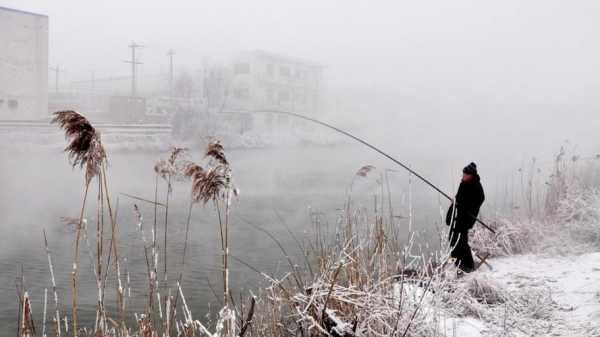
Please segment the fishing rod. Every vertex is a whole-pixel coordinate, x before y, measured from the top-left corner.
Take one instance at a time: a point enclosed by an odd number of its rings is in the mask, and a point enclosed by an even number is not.
[[[399,161],[383,151],[362,139],[351,134],[339,128],[316,119],[292,112],[276,110],[263,110],[259,111],[251,111],[255,113],[272,113],[290,116],[309,121],[326,127],[344,135],[366,146],[382,155],[403,168],[418,178],[450,201],[455,202],[453,198],[439,188],[427,179],[403,163]],[[484,222],[472,214],[468,214],[484,227],[493,233],[496,234],[495,230],[493,229]]]

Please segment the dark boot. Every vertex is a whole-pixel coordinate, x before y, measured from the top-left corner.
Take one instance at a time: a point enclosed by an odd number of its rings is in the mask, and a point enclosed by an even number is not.
[[[452,257],[457,258],[455,263],[458,268],[467,273],[474,271],[474,262],[472,254],[470,247],[468,243],[468,231],[462,232],[456,232],[452,231],[450,234],[450,244],[454,247],[451,253]]]

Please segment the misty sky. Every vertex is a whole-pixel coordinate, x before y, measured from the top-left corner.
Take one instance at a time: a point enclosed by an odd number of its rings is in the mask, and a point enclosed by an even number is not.
[[[346,91],[349,96],[369,98],[362,104],[347,103],[341,107],[350,111],[386,112],[395,121],[415,123],[416,127],[425,127],[433,122],[453,124],[464,141],[456,144],[469,144],[462,132],[472,132],[485,143],[508,141],[511,146],[528,142],[528,135],[535,134],[535,142],[542,146],[550,137],[554,145],[560,140],[569,138],[577,142],[593,141],[600,122],[598,94],[600,90],[600,1],[518,0],[490,1],[472,0],[440,1],[277,1],[265,0],[243,1],[171,1],[113,0],[96,1],[56,0],[0,0],[0,5],[44,13],[50,16],[50,63],[65,65],[68,80],[88,79],[93,70],[97,78],[129,74],[128,64],[121,62],[129,57],[128,43],[133,40],[146,46],[142,52],[141,76],[166,72],[168,48],[176,49],[176,69],[194,69],[201,66],[203,57],[222,55],[239,50],[259,49],[311,59],[325,66],[330,91]]]

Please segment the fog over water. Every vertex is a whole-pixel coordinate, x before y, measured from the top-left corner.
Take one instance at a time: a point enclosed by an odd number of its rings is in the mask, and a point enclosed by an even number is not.
[[[505,155],[541,152],[548,145],[556,146],[566,138],[588,148],[600,123],[597,113],[600,103],[597,93],[600,88],[600,47],[596,37],[600,20],[600,6],[596,1],[584,0],[573,3],[557,0],[483,2],[474,0],[405,2],[401,1],[316,1],[288,2],[259,0],[248,2],[227,0],[210,2],[172,1],[110,0],[92,3],[72,0],[41,1],[32,0],[4,1],[0,4],[49,14],[50,20],[50,64],[64,64],[68,70],[63,75],[64,82],[89,79],[92,71],[97,78],[128,75],[129,65],[122,62],[129,57],[128,43],[133,40],[146,46],[139,51],[142,63],[138,70],[141,82],[168,72],[167,49],[176,50],[175,69],[193,71],[201,67],[206,59],[214,60],[237,51],[259,49],[312,60],[325,66],[325,80],[330,103],[323,113],[342,124],[353,126],[373,138],[378,136],[391,145],[398,141],[431,144],[445,143],[449,148],[460,147],[462,151],[493,150]]]
[[[308,59],[324,66],[324,104],[319,118],[349,130],[414,168],[453,196],[465,164],[477,162],[487,197],[482,211],[485,218],[493,220],[519,189],[519,168],[526,168],[534,156],[545,170],[566,140],[577,155],[590,156],[600,153],[598,134],[600,127],[600,2],[588,0],[573,2],[554,0],[516,1],[313,1],[150,1],[0,0],[0,4],[49,15],[50,63],[65,65],[64,84],[89,78],[92,71],[99,77],[128,75],[128,43],[133,40],[146,46],[140,51],[139,82],[149,81],[167,72],[166,49],[176,49],[176,71],[199,69],[208,58],[213,61],[241,50],[258,49]],[[287,268],[277,244],[247,223],[267,229],[298,255],[298,251],[279,217],[301,238],[311,232],[311,216],[318,212],[332,233],[355,173],[362,165],[374,165],[378,170],[356,184],[352,199],[372,213],[375,195],[382,191],[377,179],[389,168],[391,194],[396,215],[407,216],[409,187],[414,200],[415,228],[433,233],[449,203],[419,181],[410,186],[408,173],[365,147],[349,141],[335,146],[289,146],[255,149],[226,149],[241,193],[233,208],[231,253],[266,273],[283,274]],[[33,152],[14,143],[0,162],[0,330],[14,327],[16,310],[15,280],[22,265],[36,311],[41,312],[43,289],[51,286],[42,234],[45,227],[53,257],[61,303],[68,303],[74,236],[59,218],[77,217],[81,204],[83,179],[80,171],[71,169],[60,149],[41,147]],[[119,194],[126,193],[152,199],[154,195],[154,163],[167,154],[147,151],[109,151],[109,183],[113,202],[118,201],[120,251],[127,258],[133,293],[131,307],[141,308],[147,286],[143,248],[133,210],[134,203],[139,205],[147,228],[153,224],[154,207]],[[210,287],[220,289],[220,262],[216,219],[212,207],[195,207],[193,215],[190,260],[183,286],[195,313],[220,307]],[[189,192],[187,184],[174,184],[169,245],[173,276],[179,271]],[[93,321],[96,292],[85,245],[81,251],[81,289],[81,320]],[[262,278],[238,263],[233,263],[231,276],[234,294],[255,286]],[[417,242],[424,251],[439,243],[432,235]],[[90,242],[94,245],[94,204],[88,214]],[[192,149],[191,159],[201,160],[200,149]],[[162,211],[159,215],[159,243],[162,238]],[[397,226],[408,226],[405,218]],[[115,293],[108,293],[111,304]]]

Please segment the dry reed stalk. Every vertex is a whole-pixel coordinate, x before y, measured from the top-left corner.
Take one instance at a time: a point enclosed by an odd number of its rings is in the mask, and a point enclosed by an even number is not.
[[[111,223],[111,239],[110,248],[109,252],[107,265],[105,279],[104,283],[106,283],[106,278],[108,274],[108,270],[110,265],[111,254],[114,255],[115,263],[115,271],[117,275],[120,275],[119,260],[117,248],[116,232],[117,230],[116,225],[117,227],[116,219],[113,213],[108,186],[106,175],[106,164],[102,162],[101,169],[101,173],[100,177],[102,178],[103,187],[107,204],[109,216]],[[117,307],[121,309],[122,305],[120,295],[121,291],[120,284],[117,288]],[[122,329],[125,329],[125,322],[122,315],[121,325]]]
[[[153,201],[140,197],[125,193],[121,193],[119,194],[129,198],[144,202],[152,205],[157,206],[165,207],[165,204],[158,202]]]
[[[46,337],[46,329],[47,311],[47,297],[48,289],[46,288],[44,288],[44,293],[43,310],[43,314],[42,333],[42,337]]]
[[[168,252],[167,246],[168,242],[168,225],[169,203],[169,198],[172,191],[172,185],[173,179],[176,179],[182,175],[182,171],[183,169],[181,159],[186,153],[188,149],[177,147],[173,147],[170,152],[169,156],[167,160],[160,160],[155,164],[154,169],[155,173],[166,181],[167,185],[165,208],[164,239],[164,280],[165,286],[168,278],[168,262],[167,260],[168,256],[167,252]],[[155,210],[155,216],[156,214],[156,208]]]
[[[189,231],[193,206],[197,199],[193,197],[193,193],[192,195],[188,210],[185,233],[184,246],[182,260],[182,268],[185,268],[185,261],[189,236]],[[183,173],[185,177],[194,181],[200,178],[204,173],[204,169],[199,165],[194,163],[190,163],[185,166]]]
[[[119,326],[124,333],[126,331],[125,322],[125,307],[124,290],[121,278],[120,263],[119,259],[115,259],[115,261],[117,272],[117,300],[119,320]]]
[[[92,250],[87,233],[87,222],[85,219],[82,223],[83,237],[88,253],[90,260],[90,265],[93,273],[96,279],[96,284],[98,291],[98,297],[96,313],[96,318],[94,328],[95,333],[102,333],[105,328],[106,314],[104,310],[104,306],[102,296],[102,279],[101,268],[96,264],[101,262],[101,252],[97,251],[97,259],[95,260],[93,256]],[[97,208],[97,216],[99,216],[100,208],[100,202]],[[97,224],[97,233],[100,229],[100,226]],[[100,190],[98,195],[101,195]]]
[[[171,191],[171,177],[169,174],[168,181],[168,190],[166,195],[165,210],[164,236],[164,244],[163,248],[164,254],[164,278],[165,286],[167,286],[168,272],[167,268],[168,264],[167,252],[168,252],[167,244],[168,244],[167,238],[168,232],[168,225],[169,203],[169,198]]]
[[[221,242],[222,254],[223,284],[223,314],[229,316],[229,223],[231,198],[237,194],[237,190],[232,187],[231,180],[231,170],[225,154],[223,146],[217,141],[208,144],[205,157],[209,159],[209,167],[207,170],[196,164],[188,164],[185,169],[184,174],[191,179],[192,183],[190,214],[193,203],[203,202],[205,204],[210,201],[213,201],[216,207],[219,223],[219,230]],[[233,327],[228,319],[223,319],[224,325],[223,327],[225,336],[233,336]],[[220,203],[224,203],[224,213],[222,218]],[[186,244],[189,229],[189,225],[186,229]]]
[[[79,244],[83,219],[87,198],[89,187],[89,183],[86,183],[85,188],[82,206],[81,208],[79,220],[76,230],[75,251],[75,260],[73,264],[72,277],[72,318],[73,330],[76,337],[77,334],[77,287],[79,260]]]
[[[154,219],[152,233],[152,260],[153,270],[150,275],[150,289],[148,301],[149,301],[149,313],[151,313],[153,326],[157,326],[156,316],[154,308],[154,300],[153,291],[157,285],[157,259],[158,261],[157,252],[156,240],[157,226],[157,216],[158,194],[158,184],[159,174],[155,172],[154,214]]]
[[[55,323],[55,332],[58,337],[62,336],[61,335],[60,316],[59,308],[58,297],[56,282],[54,275],[54,268],[52,263],[51,254],[49,248],[46,234],[45,229],[43,229],[44,243],[47,256],[50,273],[52,285],[53,294],[55,306],[55,315],[54,319]]]
[[[143,227],[143,218],[140,211],[138,207],[134,203],[134,212],[138,220],[138,230],[140,231],[143,244],[144,248],[144,252],[148,278],[149,284],[148,299],[149,301],[146,307],[143,321],[136,319],[138,326],[141,322],[144,328],[151,324],[149,320],[154,313],[152,307],[153,298],[154,292],[154,285],[153,268],[155,268],[154,262],[155,260],[154,255],[149,259],[148,252],[148,246],[145,234]]]
[[[97,302],[96,317],[94,331],[98,334],[102,334],[106,327],[106,314],[104,309],[103,296],[102,273],[103,239],[104,241],[104,200],[102,179],[100,178],[98,181],[97,208],[96,235],[96,281],[98,294],[97,295]]]
[[[20,330],[19,337],[35,337],[36,333],[34,324],[31,309],[31,304],[29,298],[28,292],[24,291],[21,297],[22,308],[21,315]]]
[[[228,316],[232,314],[229,308],[229,220],[229,216],[231,197],[231,170],[227,161],[222,147],[218,141],[209,144],[206,155],[212,158],[219,163],[216,168],[210,168],[206,174],[208,179],[204,189],[205,193],[213,196],[213,200],[218,200],[216,196],[223,193],[219,190],[225,189],[225,193],[223,202],[225,203],[225,224],[224,222],[225,237],[221,240],[224,242],[223,263],[224,280],[223,281],[223,306],[221,317],[224,321],[224,336],[229,337],[233,337],[234,333],[234,327],[229,319],[222,316]],[[219,227],[223,228],[223,224]]]
[[[74,261],[72,275],[72,316],[73,332],[76,337],[78,333],[77,324],[77,287],[79,256],[79,243],[81,227],[86,204],[89,185],[92,179],[100,173],[100,168],[106,160],[106,153],[100,139],[100,135],[87,119],[79,113],[70,110],[55,112],[51,123],[57,123],[61,129],[65,132],[65,137],[70,142],[65,149],[67,153],[72,166],[85,169],[85,189],[76,236],[75,243]]]

